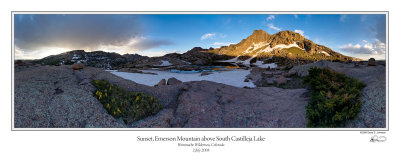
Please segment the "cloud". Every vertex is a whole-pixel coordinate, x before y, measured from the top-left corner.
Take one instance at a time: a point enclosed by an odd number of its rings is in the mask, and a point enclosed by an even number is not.
[[[143,37],[146,31],[144,26],[139,21],[139,15],[118,15],[112,14],[108,15],[94,14],[72,14],[60,15],[62,14],[24,15],[16,14],[14,18],[15,44],[23,53],[27,57],[32,57],[34,53],[39,54],[35,58],[40,58],[44,55],[37,52],[39,51],[50,50],[54,51],[83,49],[89,51],[101,49],[99,48],[110,47],[107,49],[116,49],[120,47],[125,49],[129,49],[129,52],[135,52],[139,50],[144,50],[163,45],[172,44],[167,40],[155,40]],[[124,47],[124,45],[128,44],[131,43],[130,47]],[[133,39],[136,42],[132,44]]]
[[[145,55],[150,57],[163,56],[166,54],[173,53],[183,53],[182,51],[176,50],[163,50],[159,51],[145,51],[142,53],[141,54]]]
[[[265,19],[268,21],[275,19],[275,15],[270,15]]]
[[[305,37],[305,38],[309,39],[309,36],[305,35],[303,30],[295,29],[294,32],[298,33]]]
[[[281,31],[282,29],[275,26],[271,23],[267,25],[269,28],[277,31]]]
[[[107,44],[101,45],[98,47],[100,51],[101,50],[106,51],[119,53],[122,54],[136,52],[143,51],[161,46],[169,45],[173,44],[172,42],[164,40],[153,40],[146,37],[134,37],[136,38],[131,38],[130,40],[120,44],[114,45]]]
[[[304,31],[302,30],[295,29],[294,32],[298,33],[304,36]]]
[[[141,50],[145,50],[161,46],[170,45],[174,44],[170,41],[166,40],[156,40],[150,39],[146,37],[138,37],[140,38],[131,39],[129,43],[126,45],[132,47],[134,49]]]
[[[339,21],[340,20],[342,22],[344,22],[348,17],[348,15],[340,15]]]
[[[298,17],[298,16],[299,15],[295,14],[293,15],[296,20]]]
[[[384,16],[379,16],[381,17],[377,17],[375,21],[376,21],[376,26],[375,24],[374,32],[376,33],[375,37],[380,41],[384,43],[386,43],[386,17]]]
[[[216,37],[216,33],[207,33],[203,35],[202,35],[200,39],[202,40],[211,39],[215,39]]]
[[[235,44],[233,43],[218,42],[215,42],[211,45],[214,46],[219,46],[217,47],[222,46],[229,46],[231,44]]]
[[[17,46],[15,46],[15,59],[36,59],[45,57],[51,55],[59,54],[68,51],[72,50],[67,48],[51,47],[41,47],[34,50],[24,50],[20,48]]]
[[[371,43],[365,40],[363,40],[362,44],[356,44],[354,45],[350,43],[351,44],[344,45],[339,47],[340,49],[341,50],[348,53],[359,56],[361,58],[362,58],[366,59],[371,57],[378,58],[385,58],[386,48],[386,47],[385,43],[384,43],[379,40],[375,40],[375,42]]]

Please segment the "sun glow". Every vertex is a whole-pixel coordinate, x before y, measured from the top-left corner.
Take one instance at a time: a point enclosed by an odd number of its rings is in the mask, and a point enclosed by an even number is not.
[[[22,49],[16,46],[15,49],[15,59],[38,59],[51,55],[56,55],[64,52],[71,51],[71,49],[58,47],[43,47],[37,50],[29,51],[22,50]]]

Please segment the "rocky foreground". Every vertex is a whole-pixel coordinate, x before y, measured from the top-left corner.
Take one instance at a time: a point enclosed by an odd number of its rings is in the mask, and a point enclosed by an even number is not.
[[[274,87],[257,87],[252,89],[242,88],[206,81],[200,81],[179,83],[154,87],[145,86],[116,76],[99,68],[88,67],[78,70],[72,70],[70,65],[52,66],[37,66],[19,68],[15,69],[14,116],[14,128],[55,128],[59,127],[68,128],[79,128],[90,127],[103,128],[144,127],[211,128],[223,127],[228,128],[306,128],[305,106],[308,102],[308,90],[304,88],[294,89],[285,89]],[[355,67],[353,63],[319,62],[300,66],[296,66],[287,73],[279,75],[306,75],[309,67],[313,66],[322,67],[327,67],[359,79],[368,85],[362,91],[363,106],[357,119],[349,123],[346,127],[353,127],[382,128],[386,127],[385,88],[385,65],[369,66],[360,63]],[[139,91],[156,96],[165,109],[155,115],[128,125],[121,120],[117,120],[106,112],[102,105],[92,94],[94,88],[89,81],[103,79],[131,91]],[[253,79],[263,79],[263,71],[253,73]]]
[[[51,127],[127,127],[224,127],[238,128],[243,127],[305,127],[306,123],[304,106],[307,104],[306,89],[282,89],[274,87],[263,87],[255,89],[245,89],[207,81],[193,82],[187,82],[179,84],[154,87],[145,86],[120,78],[100,69],[88,67],[80,70],[72,70],[70,66],[40,66],[15,70],[15,95],[14,122],[16,128]],[[91,94],[94,88],[89,82],[95,79],[103,79],[132,91],[140,91],[156,96],[164,108],[159,114],[129,125],[124,124],[123,121],[114,119]]]

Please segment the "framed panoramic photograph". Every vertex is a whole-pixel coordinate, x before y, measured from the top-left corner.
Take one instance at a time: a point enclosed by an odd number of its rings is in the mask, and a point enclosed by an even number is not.
[[[342,0],[334,1],[304,0],[271,1],[251,0],[237,2],[208,0],[196,1],[169,0],[123,1],[84,1],[80,0],[58,1],[42,0],[34,1],[18,0],[0,4],[3,25],[0,25],[2,53],[1,103],[0,132],[1,160],[65,160],[108,161],[141,160],[224,160],[280,160],[335,161],[400,160],[395,150],[399,145],[399,123],[398,77],[396,73],[400,67],[397,44],[400,12],[395,12],[399,6],[388,0],[375,1],[367,0],[362,2]]]
[[[13,84],[12,129],[20,130],[217,130],[388,130],[388,44],[388,12],[277,12],[273,13],[265,12],[12,12]]]

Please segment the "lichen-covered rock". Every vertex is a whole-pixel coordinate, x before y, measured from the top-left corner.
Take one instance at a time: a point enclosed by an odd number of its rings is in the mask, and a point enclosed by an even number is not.
[[[374,58],[370,58],[368,61],[368,66],[376,66],[376,63]]]
[[[167,85],[171,85],[180,84],[183,82],[173,77],[171,78],[169,78],[167,82]]]
[[[84,68],[84,64],[82,63],[76,63],[72,65],[72,69],[75,70],[83,69]]]
[[[282,75],[277,79],[277,83],[278,85],[285,84],[287,83],[287,79]]]
[[[201,72],[200,76],[203,76],[208,75],[213,73],[210,71],[205,71]]]
[[[291,127],[293,128],[306,126],[305,111],[304,107],[307,103],[307,98],[303,97],[303,93],[307,91],[306,89],[282,89],[274,87],[266,87],[251,89],[240,88],[212,82],[204,81],[194,82],[189,83],[189,90],[184,92],[180,95],[177,108],[171,123],[172,127],[197,128],[220,128],[224,127],[229,128],[254,127]]]
[[[167,84],[167,81],[165,79],[161,79],[163,80],[160,80],[158,84],[155,86],[163,86]]]
[[[127,127],[124,123],[117,120],[110,115],[106,113],[100,102],[93,97],[91,91],[93,88],[90,83],[81,83],[87,80],[85,74],[80,71],[74,71],[68,66],[41,66],[43,67],[29,68],[15,72],[14,105],[14,128],[86,128],[90,127],[103,128],[114,128]]]

